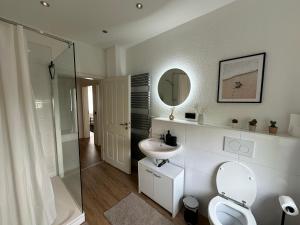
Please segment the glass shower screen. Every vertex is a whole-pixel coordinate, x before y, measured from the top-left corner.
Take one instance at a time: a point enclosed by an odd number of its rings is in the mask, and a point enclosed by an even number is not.
[[[82,210],[81,184],[80,169],[79,146],[78,132],[77,113],[76,83],[76,73],[74,55],[74,45],[70,45],[66,50],[53,60],[54,66],[51,71],[55,73],[52,79],[53,97],[55,120],[57,148],[57,152],[58,172],[68,190]]]

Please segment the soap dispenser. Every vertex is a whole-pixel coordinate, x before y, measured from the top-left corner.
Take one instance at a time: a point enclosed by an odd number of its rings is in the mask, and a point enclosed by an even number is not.
[[[168,130],[166,135],[165,138],[165,143],[168,144],[170,143],[170,140],[172,136],[170,132],[170,130]]]

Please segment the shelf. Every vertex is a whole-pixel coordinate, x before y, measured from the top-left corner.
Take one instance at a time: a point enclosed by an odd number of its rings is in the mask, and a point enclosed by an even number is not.
[[[198,124],[197,122],[184,120],[180,120],[176,119],[172,121],[167,118],[160,117],[154,118],[152,119],[154,120],[161,121],[165,122],[181,124],[196,126],[203,127],[219,129],[224,129],[228,130],[237,131],[250,134],[257,135],[262,135],[272,137],[287,138],[300,139],[297,137],[292,136],[287,133],[279,133],[275,135],[271,134],[267,133],[269,132],[260,131],[256,131],[254,132],[243,129],[239,129],[230,127],[231,126],[221,126],[205,124]]]

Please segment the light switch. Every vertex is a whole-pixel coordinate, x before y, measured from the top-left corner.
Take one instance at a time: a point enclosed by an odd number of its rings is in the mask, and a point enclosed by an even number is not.
[[[241,155],[252,158],[254,157],[255,143],[254,141],[250,140],[241,139],[237,138],[227,137],[225,135],[224,139],[224,143],[223,148],[224,151]]]

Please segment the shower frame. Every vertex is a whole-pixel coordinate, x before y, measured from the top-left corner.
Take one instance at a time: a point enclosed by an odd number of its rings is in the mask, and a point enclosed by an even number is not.
[[[77,74],[76,65],[75,44],[74,42],[60,37],[43,31],[18,22],[1,17],[0,16],[0,21],[17,26],[22,26],[23,28],[27,30],[49,38],[54,39],[61,42],[66,43],[68,48],[72,48],[73,55],[74,71],[74,75],[75,91],[76,95],[75,96],[77,109],[76,115],[76,119],[77,127],[79,122],[78,113],[78,107],[77,102],[78,98],[77,93]],[[58,166],[58,162],[57,151],[58,151],[57,146],[58,146],[57,141],[57,137],[56,132],[57,128],[55,116],[54,101],[54,97],[52,92],[52,97],[53,99],[52,104],[53,118],[54,125],[56,152],[56,159],[57,175],[59,172]],[[83,213],[82,196],[82,185],[81,178],[82,172],[81,174],[80,154],[80,150],[79,153],[79,162],[80,180],[81,202],[80,209]],[[79,140],[79,130],[77,129],[78,150],[80,149]],[[67,50],[66,48],[62,53]],[[53,92],[53,88],[52,86],[52,90]],[[51,63],[50,61],[49,64]]]

